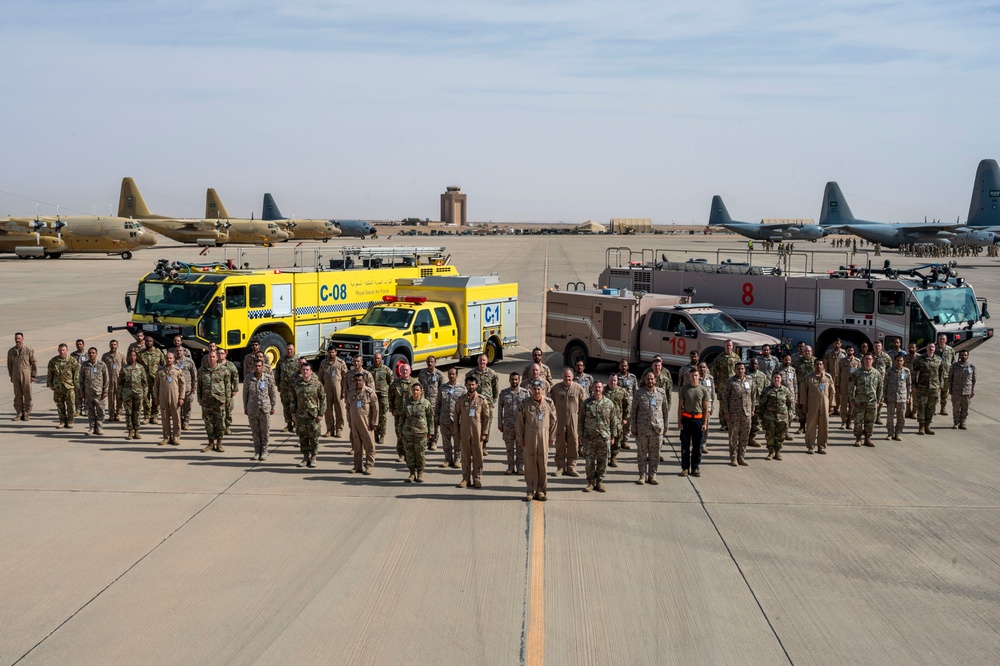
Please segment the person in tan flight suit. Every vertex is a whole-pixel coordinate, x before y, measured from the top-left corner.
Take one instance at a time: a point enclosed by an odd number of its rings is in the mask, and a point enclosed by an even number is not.
[[[163,437],[158,445],[179,445],[179,440],[181,429],[181,407],[187,395],[184,373],[175,366],[175,355],[173,351],[167,351],[165,355],[165,364],[157,369],[153,396],[155,402],[159,409],[162,421],[162,429]]]
[[[555,406],[552,400],[545,396],[545,383],[539,378],[530,382],[530,398],[522,403],[515,424],[517,445],[523,449],[525,482],[527,487],[526,501],[533,499],[541,501],[547,501],[547,464],[549,445],[555,438],[557,427]]]

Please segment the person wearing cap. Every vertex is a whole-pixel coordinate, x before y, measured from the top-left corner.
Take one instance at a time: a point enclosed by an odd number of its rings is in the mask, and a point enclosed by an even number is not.
[[[522,403],[515,424],[517,446],[523,450],[524,462],[524,473],[527,492],[525,500],[547,501],[547,465],[549,446],[556,436],[557,420],[555,405],[551,399],[545,395],[545,384],[540,380],[535,380],[530,383],[530,398]]]

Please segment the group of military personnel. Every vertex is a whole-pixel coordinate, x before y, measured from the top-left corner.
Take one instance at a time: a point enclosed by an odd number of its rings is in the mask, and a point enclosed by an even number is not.
[[[460,488],[482,488],[482,472],[494,416],[504,442],[507,475],[524,475],[527,499],[546,500],[549,454],[554,452],[555,474],[576,478],[580,455],[585,459],[586,491],[605,492],[604,477],[633,436],[637,451],[638,485],[655,484],[672,403],[673,380],[658,356],[639,379],[624,360],[604,384],[586,372],[583,360],[564,370],[558,383],[537,347],[522,373],[511,373],[505,389],[482,354],[460,384],[456,366],[443,373],[432,356],[416,376],[405,362],[391,369],[377,353],[369,369],[357,355],[349,367],[332,348],[316,370],[289,345],[274,371],[255,340],[243,361],[243,403],[254,447],[253,461],[268,459],[270,419],[282,403],[286,430],[297,435],[302,456],[299,466],[315,467],[321,435],[338,438],[349,428],[354,473],[372,475],[377,447],[384,444],[389,414],[393,415],[397,458],[409,471],[407,482],[423,483],[427,450],[435,451],[440,436],[445,468],[462,468]],[[898,338],[888,352],[878,340],[871,351],[836,341],[824,359],[816,358],[808,344],[778,359],[765,344],[761,354],[745,364],[729,340],[710,368],[694,351],[679,374],[676,426],[681,436],[681,475],[701,476],[701,456],[706,452],[710,418],[719,402],[719,426],[728,433],[730,466],[746,466],[746,448],[761,446],[756,437],[763,430],[768,460],[780,460],[783,443],[804,432],[807,453],[826,454],[830,416],[840,415],[842,428],[853,428],[856,446],[873,446],[873,428],[886,408],[886,439],[900,441],[906,418],[917,418],[919,435],[933,435],[933,416],[946,413],[949,395],[953,403],[953,428],[966,429],[970,399],[975,395],[976,371],[965,349],[956,356],[944,334],[918,355],[915,343],[904,353]],[[105,421],[125,421],[128,439],[140,439],[140,425],[162,421],[162,445],[179,445],[182,431],[189,431],[192,402],[199,402],[208,441],[201,452],[223,452],[240,386],[240,370],[212,344],[197,368],[180,335],[165,352],[140,331],[124,355],[114,339],[103,356],[79,339],[72,355],[64,343],[48,364],[46,386],[52,390],[61,428],[73,428],[76,415],[88,417],[88,435],[102,436]],[[14,391],[15,420],[29,420],[32,409],[31,386],[38,374],[34,354],[18,332],[6,362]]]

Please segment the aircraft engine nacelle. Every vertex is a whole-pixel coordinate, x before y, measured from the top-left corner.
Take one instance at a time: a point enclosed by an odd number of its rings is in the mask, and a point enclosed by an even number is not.
[[[993,232],[977,230],[965,230],[960,233],[956,239],[956,242],[978,246],[983,246],[993,244],[1000,242],[1000,235]]]

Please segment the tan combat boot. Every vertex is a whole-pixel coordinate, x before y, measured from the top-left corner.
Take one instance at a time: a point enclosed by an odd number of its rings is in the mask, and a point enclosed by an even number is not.
[[[735,456],[731,457],[729,465],[734,467],[738,466],[737,460]]]
[[[741,466],[748,466],[748,464],[743,457],[739,457],[737,460],[738,465]]]
[[[222,439],[220,438],[216,440],[215,441],[215,448],[214,450],[218,452],[224,452],[225,450],[223,446],[222,445]]]
[[[929,435],[934,435],[935,433],[931,428],[929,423],[925,425],[924,429],[926,434]]]
[[[413,482],[415,478],[415,472],[414,468],[409,468],[409,475],[405,480],[405,482]]]
[[[772,460],[774,457],[774,453],[773,451],[769,449],[768,453],[765,459],[766,460]]]
[[[133,430],[133,439],[137,440],[141,439],[138,428],[137,428]]]
[[[416,472],[416,476],[415,481],[418,483],[422,483],[424,482],[423,475],[423,470],[419,468]]]
[[[131,429],[128,429],[127,434],[125,437],[125,439],[129,440],[133,438],[133,432],[135,432]]]
[[[598,492],[602,493],[606,492],[606,490],[601,480],[597,480],[596,485],[595,483],[594,489]]]
[[[861,445],[861,438],[859,437],[858,436],[853,444],[854,447],[860,447]]]
[[[617,467],[617,457],[616,455],[612,455],[608,464],[609,467]]]
[[[164,438],[159,441],[158,446],[163,446],[168,444],[169,443],[169,439],[168,438]]]
[[[783,459],[779,451],[774,454],[774,460],[780,461]]]
[[[201,452],[204,453],[214,449],[214,441],[213,439],[209,439],[207,445],[201,449]]]
[[[584,488],[583,492],[590,492],[594,489],[594,485],[593,481],[589,480],[588,481],[588,485]]]
[[[864,439],[864,446],[869,447],[875,447],[875,443],[871,440],[871,438],[866,436]]]
[[[925,425],[921,423],[918,428],[917,434],[920,435],[925,435]]]

